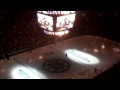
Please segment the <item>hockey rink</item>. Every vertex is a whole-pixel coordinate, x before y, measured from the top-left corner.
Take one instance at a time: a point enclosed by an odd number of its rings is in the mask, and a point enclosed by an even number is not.
[[[103,72],[111,67],[120,61],[120,44],[100,37],[94,36],[90,36],[87,35],[83,36],[79,36],[65,40],[60,42],[35,49],[31,52],[30,51],[26,52],[10,57],[10,59],[9,61],[5,61],[1,60],[0,63],[0,79],[91,79],[102,72]]]

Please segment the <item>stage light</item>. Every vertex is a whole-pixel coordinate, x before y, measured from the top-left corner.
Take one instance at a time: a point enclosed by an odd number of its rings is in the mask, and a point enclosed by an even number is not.
[[[84,52],[73,49],[68,49],[70,50],[66,50],[65,53],[66,55],[67,53],[67,56],[69,59],[79,63],[92,64],[98,64],[99,63],[99,59],[92,55]]]
[[[69,29],[73,27],[75,19],[75,14],[76,16],[75,11],[37,11],[38,22],[41,28],[43,28],[45,33],[51,35],[56,35],[61,36],[65,34],[68,34],[69,33]]]
[[[105,45],[101,45],[101,48],[104,49],[105,47]]]
[[[98,49],[94,49],[94,52],[98,52]]]

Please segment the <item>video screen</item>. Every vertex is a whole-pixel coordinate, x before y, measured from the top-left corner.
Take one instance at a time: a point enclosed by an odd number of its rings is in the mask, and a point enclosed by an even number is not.
[[[71,15],[62,16],[57,18],[57,21],[56,26],[58,31],[66,30],[73,27],[75,19],[75,14],[69,14]]]
[[[41,27],[48,30],[53,31],[53,17],[49,16],[46,16],[42,14],[38,13],[37,12],[38,21]]]

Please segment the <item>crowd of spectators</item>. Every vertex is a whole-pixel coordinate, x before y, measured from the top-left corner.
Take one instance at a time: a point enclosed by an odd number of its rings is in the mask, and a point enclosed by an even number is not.
[[[79,12],[81,13],[77,15],[74,29],[74,33],[76,33],[78,35],[93,35],[102,37],[115,41],[120,42],[120,37],[119,33],[120,25],[119,26],[120,20],[120,12],[106,11],[81,11],[83,12]]]
[[[53,42],[53,40],[52,36],[46,35],[44,34],[38,24],[37,18],[36,11],[1,11],[0,14],[0,36],[1,40],[0,42],[7,48],[9,53],[19,50],[27,48],[45,45]],[[73,37],[79,35],[92,35],[99,36],[113,40],[119,42],[119,35],[116,35],[117,32],[119,28],[120,17],[119,16],[120,13],[118,12],[108,12],[86,11],[81,11],[83,12],[78,12],[76,16],[76,20],[74,26],[74,27],[68,35],[61,37],[64,39]],[[114,30],[115,32],[112,31]]]
[[[22,12],[24,11],[18,12],[9,12],[5,11],[3,12],[2,10],[0,17],[2,22],[0,23],[2,27],[1,26],[0,36],[1,40],[0,42],[6,49],[9,54],[11,53],[14,54],[16,52],[28,50],[34,49],[34,48],[43,46],[49,44],[53,43],[55,39],[53,39],[56,38],[45,34],[44,34],[43,30],[40,28],[37,20],[37,16],[36,11],[30,11]],[[60,39],[56,39],[57,40],[62,40]],[[0,55],[2,58],[2,54]],[[2,49],[1,52],[2,53]],[[14,13],[16,14],[13,14]]]

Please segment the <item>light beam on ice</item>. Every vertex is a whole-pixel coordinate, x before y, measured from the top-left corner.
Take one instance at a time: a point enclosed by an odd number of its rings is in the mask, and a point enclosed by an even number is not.
[[[67,57],[76,62],[81,63],[81,62],[87,64],[98,64],[99,63],[99,59],[94,56],[84,52],[73,49],[71,49],[64,52],[67,54]]]

